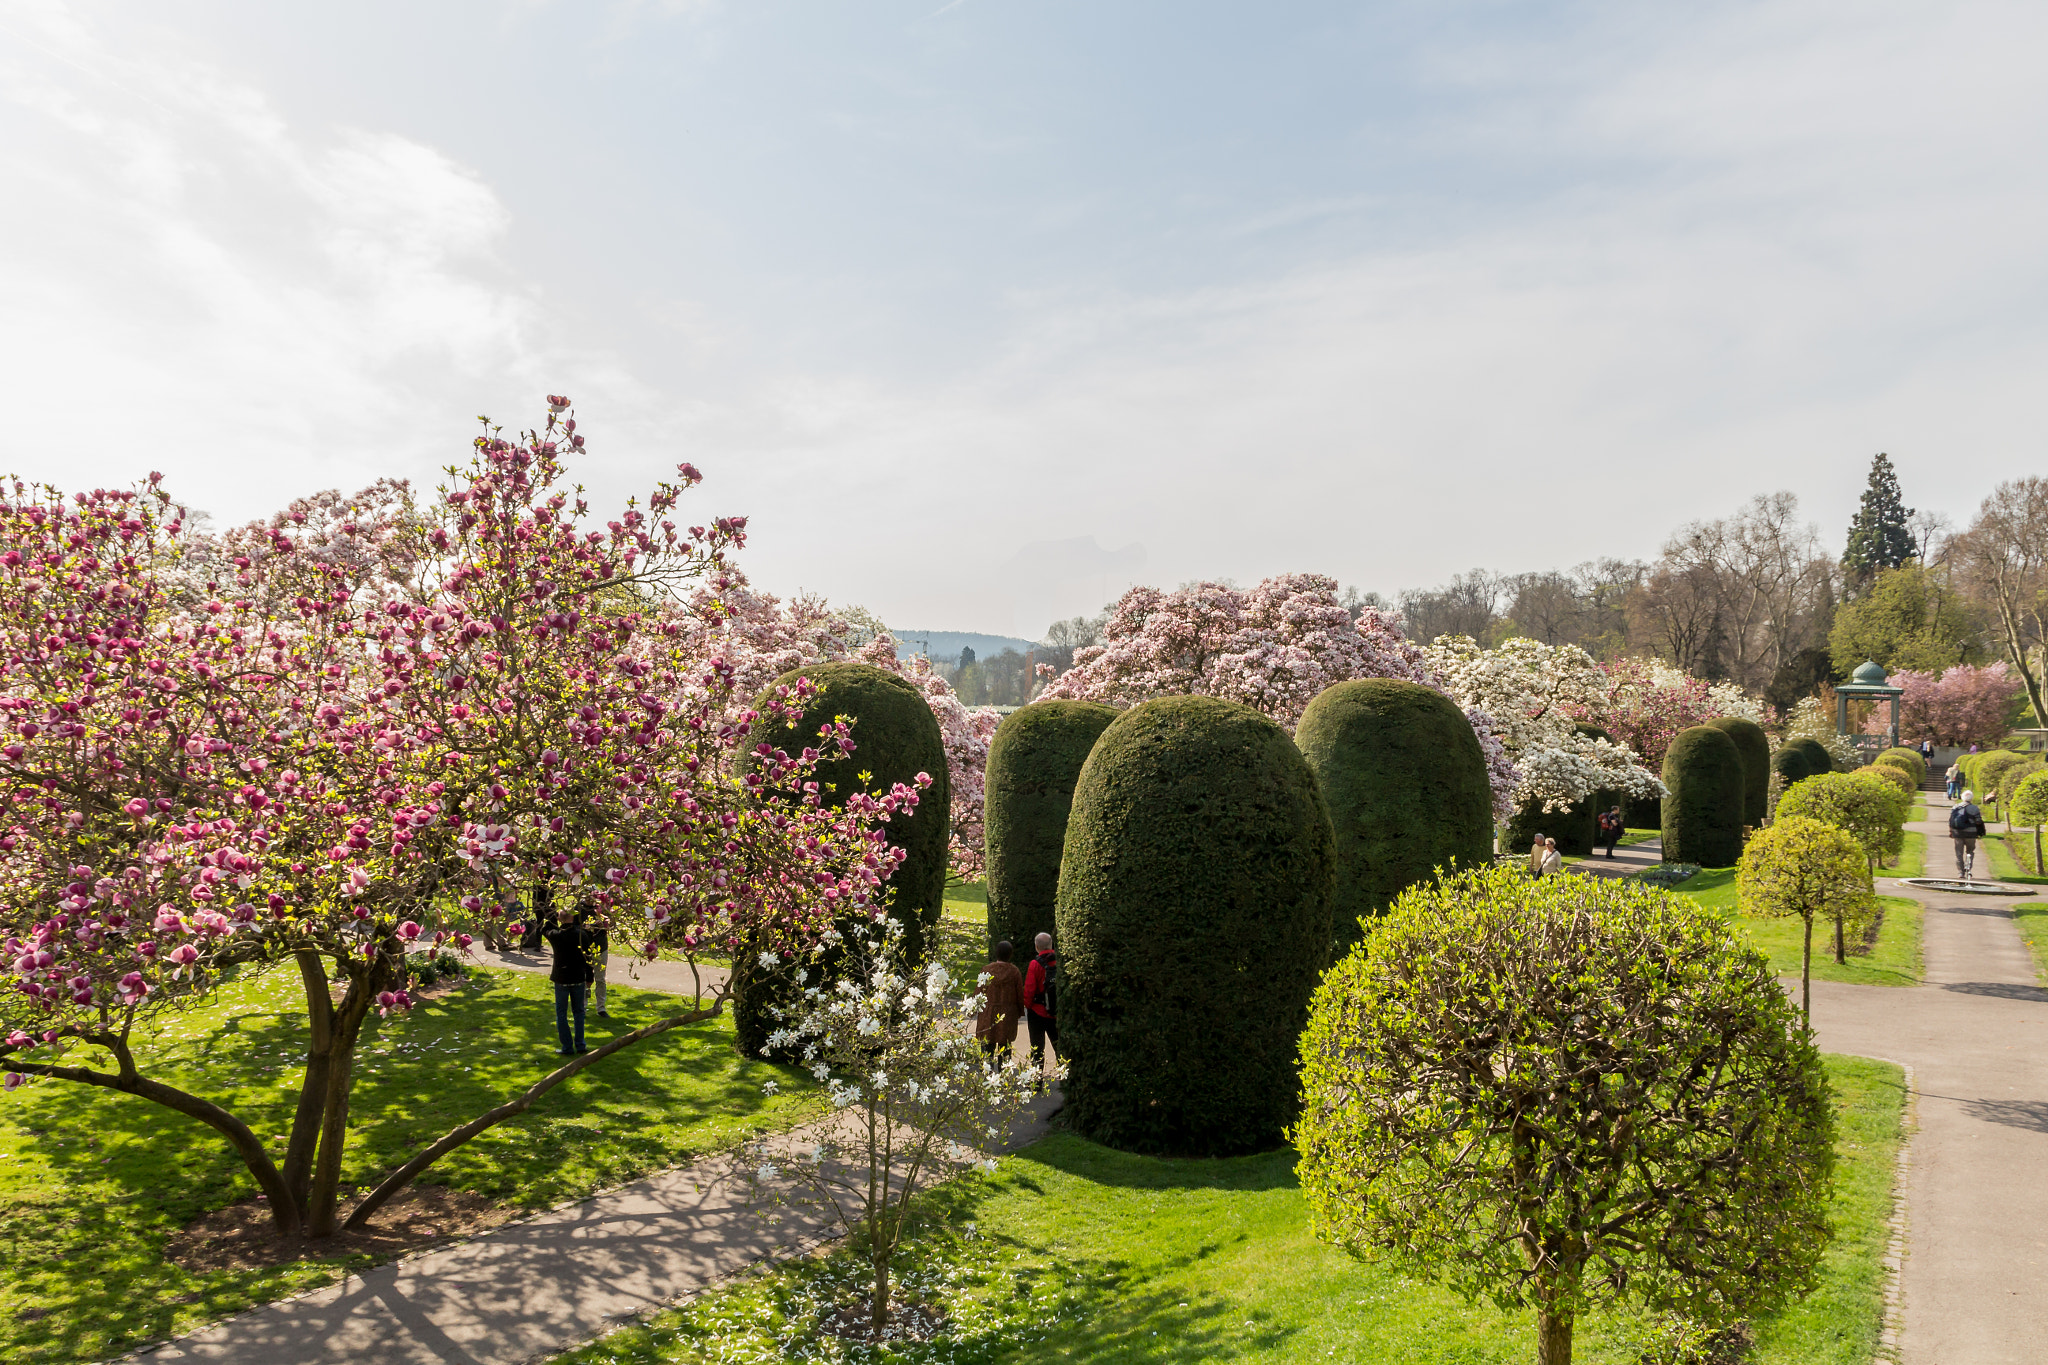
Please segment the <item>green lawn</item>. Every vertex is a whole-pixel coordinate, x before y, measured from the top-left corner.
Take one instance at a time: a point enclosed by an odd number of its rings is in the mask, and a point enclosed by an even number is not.
[[[985,882],[963,882],[950,878],[945,886],[943,910],[946,915],[987,923],[987,891]]]
[[[0,1359],[43,1362],[95,1359],[336,1278],[361,1257],[257,1271],[190,1274],[162,1257],[165,1237],[206,1212],[254,1197],[254,1184],[214,1131],[145,1100],[44,1080],[0,1098],[0,1285],[12,1310],[0,1317]],[[731,1048],[729,1019],[651,1039],[557,1088],[526,1114],[485,1134],[429,1171],[425,1179],[527,1208],[550,1207],[729,1145],[762,1127],[794,1121],[812,1106],[806,1075],[741,1059]],[[345,1178],[364,1183],[399,1165],[417,1146],[523,1088],[556,1065],[551,989],[544,978],[523,973],[477,971],[474,985],[365,1028]],[[295,1100],[303,1010],[296,976],[279,974],[233,982],[207,1006],[170,1017],[138,1049],[146,1073],[223,1102],[282,1144]],[[588,1036],[600,1041],[672,1010],[674,998],[613,986],[610,1020],[589,1019]],[[764,1099],[760,1085],[774,1076],[786,1094]]]
[[[2048,901],[2034,900],[2010,904],[2020,935],[2027,944],[2036,962],[2037,971],[2044,983],[2048,983]]]
[[[1065,1361],[1118,1365],[1160,1361],[1401,1362],[1405,1365],[1522,1364],[1534,1356],[1532,1315],[1462,1301],[1390,1261],[1360,1262],[1311,1238],[1289,1151],[1224,1161],[1165,1161],[1117,1153],[1068,1134],[1057,1134],[1004,1161],[995,1176],[957,1181],[927,1201],[928,1219],[910,1247],[908,1285],[951,1317],[952,1331],[934,1342],[875,1352],[820,1338],[813,1325],[831,1307],[854,1300],[861,1270],[844,1254],[800,1262],[732,1285],[561,1358],[582,1365],[747,1361],[877,1361],[996,1365]],[[1876,1346],[1902,1095],[1901,1072],[1890,1064],[1830,1055],[1841,1120],[1834,1214],[1837,1230],[1815,1295],[1756,1325],[1755,1365],[1867,1365]],[[1633,1313],[1598,1317],[1582,1325],[1577,1358],[1588,1365],[1635,1365],[1651,1330]]]
[[[1846,966],[1833,961],[1831,933],[1822,924],[1815,925],[1812,970],[1813,978],[1861,984],[1916,985],[1922,975],[1920,906],[1904,897],[1878,896],[1884,916],[1873,952],[1860,956],[1852,953]],[[1799,919],[1760,919],[1743,916],[1738,913],[1735,868],[1703,870],[1672,889],[1725,916],[1770,958],[1776,972],[1795,975],[1800,972],[1803,926]]]
[[[1632,846],[1661,838],[1661,829],[1653,828],[1627,828],[1619,842],[1620,846]]]
[[[1908,830],[1903,832],[1902,850],[1898,860],[1894,863],[1881,867],[1880,874],[1899,878],[1918,877],[1925,875],[1927,836],[1919,831]]]
[[[1992,834],[1979,841],[1980,852],[1988,857],[1992,874],[1999,880],[2031,884],[2048,884],[2048,878],[2032,874],[2032,831],[2028,829],[2004,835]],[[2025,843],[2025,863],[2021,863],[2009,841]]]

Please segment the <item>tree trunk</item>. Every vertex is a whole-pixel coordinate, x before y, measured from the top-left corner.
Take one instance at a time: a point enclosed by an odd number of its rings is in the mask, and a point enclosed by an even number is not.
[[[283,1167],[283,1176],[295,1209],[304,1214],[331,1074],[333,1034],[333,1012],[325,962],[317,952],[306,950],[295,954],[308,1004],[309,1026],[306,1067]]]
[[[1810,914],[1802,917],[1804,927],[1802,953],[1802,1014],[1804,1020],[1810,1031],[1810,978],[1812,919]]]
[[[1574,1319],[1569,1315],[1555,1315],[1546,1308],[1539,1308],[1537,1328],[1538,1334],[1538,1365],[1572,1365]]]
[[[338,1186],[347,1137],[347,1126],[353,1079],[353,1056],[367,1012],[375,1000],[375,974],[352,978],[349,990],[334,1021],[317,1155],[305,1205],[304,1232],[310,1238],[330,1237],[338,1228]]]
[[[889,1261],[879,1227],[872,1227],[871,1221],[874,1277],[871,1305],[871,1338],[880,1341],[889,1319],[888,1303],[890,1286]]]
[[[1835,955],[1838,965],[1846,965],[1845,946],[1845,923],[1843,918],[1837,917],[1834,921],[1834,939]]]

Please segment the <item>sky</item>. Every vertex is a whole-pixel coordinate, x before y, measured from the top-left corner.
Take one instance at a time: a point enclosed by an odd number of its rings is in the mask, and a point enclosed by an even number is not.
[[[705,472],[690,518],[751,517],[744,567],[758,585],[866,606],[894,626],[1037,636],[1052,619],[1094,610],[1129,585],[1313,570],[1389,595],[1479,565],[1506,572],[1653,554],[1674,527],[1783,487],[1836,544],[1877,450],[1893,456],[1909,503],[1965,520],[1997,481],[2041,472],[2048,345],[2048,6],[1999,3],[1483,3],[1287,4],[537,0],[281,5],[250,0],[0,1],[0,469],[70,487],[131,482],[152,470],[220,523],[260,516],[307,492],[403,475],[430,489],[487,416],[515,430],[540,418],[546,393],[571,395],[591,451],[575,472],[605,512],[689,460]]]

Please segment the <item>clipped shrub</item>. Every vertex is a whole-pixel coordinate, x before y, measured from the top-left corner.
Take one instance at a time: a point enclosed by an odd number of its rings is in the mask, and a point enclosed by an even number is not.
[[[1891,747],[1880,753],[1875,761],[1881,763],[1889,762],[1898,764],[1911,776],[1916,791],[1925,783],[1928,771],[1925,760],[1917,750],[1904,747]]]
[[[2022,755],[2014,751],[2000,749],[1978,754],[1972,786],[1980,803],[1995,800],[2002,778],[2009,769],[2026,761]]]
[[[2043,760],[2038,757],[2026,757],[2016,764],[2006,765],[1999,778],[1996,797],[2002,815],[2010,826],[2013,800],[2023,783],[2044,768]]]
[[[1784,745],[1774,753],[1771,760],[1771,768],[1780,778],[1782,788],[1786,790],[1813,774],[1813,770],[1804,751]]]
[[[1799,736],[1788,740],[1783,747],[1798,749],[1805,757],[1811,774],[1827,773],[1835,770],[1835,762],[1827,748],[1817,740],[1809,736]]]
[[[930,932],[942,912],[950,829],[950,790],[943,738],[931,708],[914,686],[898,675],[862,662],[813,664],[782,675],[766,689],[756,709],[763,712],[746,740],[749,750],[764,742],[790,753],[816,745],[819,727],[841,716],[850,724],[854,752],[822,762],[815,771],[824,802],[840,806],[856,791],[883,795],[896,783],[912,784],[921,773],[931,778],[914,813],[889,820],[888,841],[906,855],[890,880],[889,915],[903,923],[907,960],[922,961]],[[767,968],[743,952],[735,956],[735,1026],[737,1046],[748,1056],[761,1056],[768,1035],[779,1026],[773,1010],[794,998],[794,984],[785,971]],[[800,678],[809,678],[819,689],[796,720],[772,717],[762,708],[775,689],[792,685]]]
[[[1768,736],[1755,722],[1740,717],[1720,717],[1706,723],[1713,728],[1723,731],[1734,741],[1743,761],[1744,781],[1744,804],[1743,823],[1750,828],[1760,828],[1766,823],[1769,813],[1769,786],[1772,756]]]
[[[1075,1130],[1106,1145],[1147,1153],[1210,1157],[1277,1146],[1298,1107],[1293,1060],[1313,989],[1331,953],[1334,859],[1330,820],[1316,777],[1285,731],[1251,708],[1206,696],[1176,696],[1147,701],[1121,714],[1100,736],[1076,784],[1059,879],[1056,934],[1063,967],[1057,1016],[1068,1067],[1065,1110]]]
[[[1918,790],[1913,784],[1910,776],[1901,766],[1888,763],[1874,763],[1857,769],[1850,775],[1870,777],[1883,781],[1897,789],[1910,802]]]
[[[1798,816],[1819,820],[1843,830],[1857,840],[1873,869],[1880,860],[1896,857],[1903,847],[1902,821],[1910,809],[1913,796],[1880,779],[1856,773],[1828,773],[1811,778],[1784,794],[1776,811],[1780,820]]]
[[[1381,914],[1406,887],[1428,879],[1435,870],[1488,866],[1493,843],[1491,795],[1485,758],[1469,721],[1447,696],[1414,683],[1389,678],[1339,682],[1318,695],[1306,709],[1295,733],[1296,744],[1316,776],[1330,816],[1335,843],[1334,933],[1338,951],[1361,936],[1360,918]],[[1590,846],[1592,814],[1588,805],[1586,840]]]
[[[1868,860],[1862,846],[1849,832],[1829,822],[1784,812],[1781,804],[1779,819],[1750,842],[1737,872],[1738,906],[1742,914],[1757,917],[1799,917],[1803,922],[1801,1011],[1810,1021],[1812,936],[1816,919],[1834,924],[1837,962],[1845,962],[1847,932],[1868,922],[1877,912]]]
[[[2020,785],[2009,808],[2008,824],[2031,827],[2034,854],[2032,864],[2033,875],[2041,875],[2044,867],[2042,825],[2048,825],[2048,769],[2030,774]]]
[[[1010,940],[1021,963],[1028,956],[1037,933],[1053,931],[1059,871],[1075,784],[1090,750],[1117,713],[1113,708],[1090,702],[1054,699],[1023,706],[1002,721],[990,745],[985,778],[985,840],[989,944]]]
[[[1688,862],[1715,868],[1733,866],[1741,854],[1745,807],[1743,759],[1734,739],[1721,729],[1703,725],[1687,728],[1674,737],[1666,753],[1661,779],[1669,790],[1661,805],[1662,852],[1665,860]]]

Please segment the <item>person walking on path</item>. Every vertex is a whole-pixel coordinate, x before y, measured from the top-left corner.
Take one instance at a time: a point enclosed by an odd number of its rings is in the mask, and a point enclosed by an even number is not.
[[[1563,868],[1563,861],[1554,838],[1546,838],[1543,842],[1543,854],[1539,865],[1538,876],[1548,875],[1561,872]]]
[[[1965,881],[1973,880],[1974,856],[1977,840],[1985,836],[1986,826],[1980,810],[1973,802],[1974,792],[1966,790],[1961,793],[1960,803],[1953,807],[1949,816],[1949,825],[1959,877]]]
[[[1042,932],[1035,937],[1036,955],[1028,966],[1024,980],[1024,997],[1027,1009],[1026,1017],[1033,1068],[1044,1066],[1047,1042],[1051,1044],[1052,1064],[1057,1066],[1056,984],[1054,975],[1057,963],[1051,934]]]
[[[1008,939],[994,945],[994,959],[982,968],[981,991],[984,1003],[975,1023],[975,1036],[980,1042],[991,1070],[999,1069],[1002,1059],[1013,1051],[1025,994],[1024,979],[1012,961],[1014,950]]]
[[[1920,751],[1923,762],[1931,764],[1934,747],[1930,739],[1923,738],[1920,747]]]
[[[544,934],[552,955],[550,979],[554,987],[556,1021],[560,1043],[559,1056],[580,1055],[588,1051],[584,1041],[586,999],[591,970],[590,950],[595,938],[582,922],[581,915],[565,908],[558,913],[558,926]]]
[[[1545,836],[1538,834],[1534,838],[1528,858],[1528,870],[1531,876],[1538,876],[1542,875],[1547,842]]]
[[[1952,803],[1956,798],[1962,777],[1962,771],[1959,761],[1951,764],[1945,774],[1945,788],[1947,797]]]
[[[1620,806],[1617,805],[1610,810],[1601,814],[1598,818],[1598,826],[1600,842],[1605,848],[1606,856],[1611,859],[1615,856],[1615,849],[1624,831],[1624,819]]]

